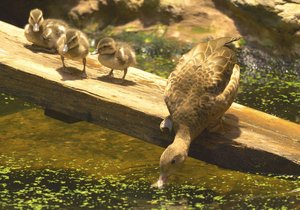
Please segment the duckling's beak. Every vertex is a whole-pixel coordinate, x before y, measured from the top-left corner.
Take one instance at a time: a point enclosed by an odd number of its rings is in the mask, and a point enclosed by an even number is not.
[[[157,182],[151,185],[153,187],[157,187],[158,189],[162,189],[167,182],[168,176],[165,176],[167,175],[161,173]]]
[[[36,22],[33,26],[33,30],[34,32],[38,32],[39,30],[39,24],[37,23]]]
[[[67,53],[69,49],[67,44],[65,44],[62,51],[63,53]]]
[[[93,55],[99,54],[99,53],[97,49],[89,54]]]

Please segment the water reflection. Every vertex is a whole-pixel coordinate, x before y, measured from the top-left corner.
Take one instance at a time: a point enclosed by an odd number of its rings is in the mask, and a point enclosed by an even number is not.
[[[38,108],[30,108],[0,117],[0,178],[1,182],[0,187],[0,209],[30,207],[38,209],[43,207],[60,208],[79,208],[122,209],[135,208],[139,209],[162,208],[174,208],[183,209],[204,208],[208,209],[221,208],[280,208],[284,206],[288,208],[296,208],[299,195],[292,191],[300,188],[299,179],[289,180],[278,178],[247,174],[223,169],[189,158],[181,171],[171,178],[169,186],[163,190],[150,189],[150,184],[156,180],[158,173],[158,161],[163,149],[136,139],[84,122],[68,124],[44,116],[42,110]]]

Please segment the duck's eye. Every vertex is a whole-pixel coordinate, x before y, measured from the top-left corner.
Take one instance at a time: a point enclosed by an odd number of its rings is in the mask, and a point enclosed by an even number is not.
[[[172,159],[171,164],[175,164],[176,162],[176,160],[174,159]]]

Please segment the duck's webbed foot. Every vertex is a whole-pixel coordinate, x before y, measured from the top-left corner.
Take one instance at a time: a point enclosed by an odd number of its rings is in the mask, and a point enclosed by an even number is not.
[[[87,78],[87,74],[85,70],[83,73],[82,71],[81,77],[83,78]]]
[[[67,69],[67,68],[64,61],[64,58],[61,54],[61,59],[63,66],[63,71],[69,73],[71,72]]]
[[[225,134],[224,126],[223,125],[224,117],[222,117],[220,118],[215,121],[214,121],[208,125],[207,130],[212,133],[218,133],[223,135],[224,134]]]
[[[163,133],[164,132],[168,131],[170,133],[172,131],[173,125],[170,115],[166,117],[160,124],[160,129]]]

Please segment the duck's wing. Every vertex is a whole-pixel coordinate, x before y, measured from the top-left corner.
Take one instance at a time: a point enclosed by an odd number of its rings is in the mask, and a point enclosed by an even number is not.
[[[115,55],[119,64],[124,65],[127,63],[128,63],[129,56],[127,55],[124,47],[123,46],[119,46],[121,47],[118,47]]]
[[[117,50],[115,55],[118,61],[121,65],[126,65],[124,66],[136,64],[136,57],[134,51],[128,44],[124,43],[118,43],[117,48]]]
[[[80,32],[79,33],[79,43],[80,47],[78,48],[78,52],[81,58],[83,58],[87,56],[89,52],[89,42],[87,37],[84,33]]]
[[[225,91],[228,84],[231,78],[233,66],[234,66],[236,62],[235,53],[225,45],[239,38],[232,38],[226,37],[206,42],[208,43],[201,43],[196,46],[189,52],[182,57],[179,62],[174,71],[170,74],[165,91],[165,101],[173,120],[177,124],[183,123],[189,126],[203,126],[209,120],[212,111],[218,111],[223,110],[224,105],[220,106],[220,108],[215,109],[216,98]],[[220,102],[222,97],[219,97]]]

